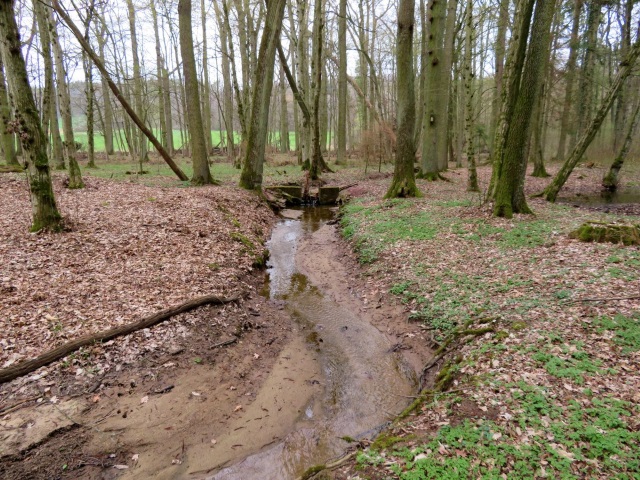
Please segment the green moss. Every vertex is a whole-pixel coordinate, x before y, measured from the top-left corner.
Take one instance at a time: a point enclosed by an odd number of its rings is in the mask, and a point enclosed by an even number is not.
[[[376,437],[370,448],[373,450],[379,451],[388,449],[394,445],[407,439],[402,437],[394,436],[389,432],[383,432]]]
[[[621,243],[626,246],[633,245],[640,245],[640,226],[631,224],[619,224],[590,221],[583,224],[576,230],[569,234],[570,238],[577,239],[584,242],[611,243],[619,244]]]
[[[324,465],[316,465],[309,468],[301,475],[300,480],[307,480],[311,478],[315,475],[324,470],[327,467]]]
[[[234,240],[240,243],[241,243],[251,251],[255,250],[255,246],[253,242],[246,236],[238,232],[230,232],[230,237]]]

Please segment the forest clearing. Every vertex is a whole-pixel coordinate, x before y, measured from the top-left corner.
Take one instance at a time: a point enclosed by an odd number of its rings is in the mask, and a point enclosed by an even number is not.
[[[322,292],[362,312],[417,373],[430,366],[419,383],[401,397],[397,411],[384,413],[386,421],[410,407],[377,437],[339,441],[348,461],[322,473],[330,478],[444,478],[460,471],[463,478],[504,473],[510,478],[574,476],[578,478],[631,478],[639,473],[638,454],[640,254],[638,247],[582,242],[568,235],[585,221],[638,221],[638,203],[578,207],[531,199],[536,216],[520,215],[511,220],[494,218],[477,193],[466,192],[464,169],[449,169],[447,182],[417,182],[425,197],[413,200],[381,200],[392,175],[385,163],[381,171],[365,174],[361,165],[323,176],[327,184],[354,185],[344,191],[350,199],[341,210],[335,238],[301,248],[299,267]],[[279,428],[261,419],[269,435],[283,439],[308,400],[318,396],[323,375],[307,356],[328,332],[300,324],[284,306],[289,300],[265,296],[263,269],[255,264],[277,219],[257,198],[234,187],[238,174],[218,186],[192,189],[164,175],[123,175],[119,181],[87,176],[85,190],[64,190],[60,173],[53,178],[69,230],[61,233],[29,234],[28,200],[23,176],[2,174],[0,193],[7,210],[2,219],[2,366],[36,356],[78,336],[120,325],[201,295],[240,296],[241,300],[222,306],[204,306],[133,334],[81,348],[64,358],[0,387],[4,455],[0,468],[4,478],[199,478],[220,468],[217,458],[232,463],[267,448],[261,443],[225,444],[225,429],[236,428],[252,408],[272,409],[260,395],[285,357],[296,359],[279,380],[296,387],[292,398],[277,398],[291,409]],[[597,196],[602,169],[581,167],[565,189],[566,198]],[[266,184],[278,184],[286,169],[296,171],[283,157],[266,178]],[[631,192],[640,179],[632,164],[620,190]],[[328,270],[321,269],[322,242],[332,244],[327,256],[339,262]],[[45,437],[19,438],[25,423],[35,423]],[[489,168],[479,168],[480,186],[488,183]],[[534,193],[545,180],[530,178],[529,187]],[[40,425],[34,414],[53,423]]]

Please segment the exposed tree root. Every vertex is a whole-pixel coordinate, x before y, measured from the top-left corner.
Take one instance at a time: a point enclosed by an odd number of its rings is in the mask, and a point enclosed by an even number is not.
[[[240,295],[228,298],[221,298],[215,295],[206,295],[166,309],[129,324],[104,331],[86,335],[66,343],[33,359],[22,362],[0,370],[0,384],[7,382],[32,372],[41,367],[60,359],[84,346],[98,342],[102,342],[146,328],[153,326],[181,313],[186,312],[205,305],[212,304],[221,305],[239,300]]]
[[[339,467],[343,465],[353,458],[357,454],[357,450],[344,455],[336,460],[332,462],[325,465],[319,465],[311,467],[304,472],[297,480],[307,480],[311,479],[321,472],[325,470],[331,470]]]

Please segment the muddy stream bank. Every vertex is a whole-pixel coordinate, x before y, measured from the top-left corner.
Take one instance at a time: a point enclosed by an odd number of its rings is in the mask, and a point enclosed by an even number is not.
[[[0,418],[0,478],[163,479],[295,479],[311,466],[328,463],[349,449],[349,440],[371,439],[406,406],[416,388],[414,371],[424,366],[427,340],[406,321],[405,307],[359,276],[360,269],[334,227],[326,223],[335,215],[329,208],[318,207],[291,211],[275,227],[268,245],[270,252],[267,274],[252,277],[247,299],[239,305],[204,307],[190,317],[174,319],[178,333],[170,344],[160,345],[133,363],[104,375],[84,394],[40,398],[35,405],[19,406]],[[62,377],[59,386],[53,379],[47,384],[61,391],[71,379]]]
[[[325,463],[341,454],[348,446],[348,439],[371,438],[407,404],[407,397],[415,390],[414,373],[392,349],[387,337],[370,323],[367,313],[357,299],[339,294],[349,282],[348,274],[332,254],[337,241],[335,229],[325,223],[334,216],[330,209],[318,207],[289,213],[292,217],[281,221],[275,228],[268,244],[270,256],[267,280],[262,294],[274,302],[280,303],[292,317],[300,333],[294,343],[304,340],[307,354],[312,355],[301,374],[307,375],[303,383],[314,388],[290,392],[298,399],[298,409],[286,435],[275,444],[250,455],[237,463],[205,477],[209,479],[283,479],[296,478],[311,466]],[[228,434],[236,439],[228,442],[243,443],[247,437],[258,433],[250,428]],[[277,362],[269,378],[279,376],[281,362]],[[266,384],[253,405],[259,404],[261,393],[272,394]],[[291,355],[286,348],[280,358]],[[284,377],[284,384],[293,379]]]

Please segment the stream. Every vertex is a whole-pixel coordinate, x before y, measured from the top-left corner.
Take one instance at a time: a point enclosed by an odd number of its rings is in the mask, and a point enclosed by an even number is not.
[[[405,407],[415,387],[411,372],[397,355],[390,352],[390,344],[385,335],[375,328],[352,301],[336,302],[317,287],[322,280],[313,268],[306,275],[301,272],[300,263],[301,247],[308,238],[323,231],[326,237],[329,228],[325,223],[335,215],[330,208],[316,207],[289,213],[300,217],[284,219],[275,227],[268,245],[270,252],[268,274],[262,294],[273,302],[279,302],[296,322],[304,347],[312,357],[317,376],[305,381],[318,387],[309,394],[286,435],[274,443],[225,468],[206,478],[211,479],[295,479],[311,466],[326,463],[343,454],[349,445],[343,437],[358,439],[374,437],[385,424]],[[331,245],[305,253],[311,264],[327,261],[333,252]],[[269,378],[282,377],[277,364]],[[349,280],[346,276],[340,280],[346,286]]]

